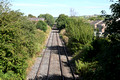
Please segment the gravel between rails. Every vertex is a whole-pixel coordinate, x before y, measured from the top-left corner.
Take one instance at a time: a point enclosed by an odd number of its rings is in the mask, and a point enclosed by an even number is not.
[[[64,80],[74,80],[72,74],[68,63],[67,60],[64,49],[64,46],[63,46],[59,36],[58,30],[52,30],[51,34],[50,35],[48,40],[48,44],[46,45],[46,49],[43,50],[42,55],[44,54],[45,55],[41,57],[37,57],[35,64],[33,65],[31,70],[29,74],[27,76],[27,80],[63,80],[63,78],[64,76]],[[68,56],[69,59],[72,57]],[[61,58],[61,62],[59,62],[59,61]],[[36,74],[37,74],[37,78],[36,79]],[[50,55],[51,53],[51,57],[50,59]],[[61,74],[64,75],[62,76],[61,77]],[[51,64],[50,65],[50,66],[47,65]],[[62,71],[62,73],[61,73],[61,69]],[[59,51],[58,49],[59,46]],[[41,62],[41,67],[40,65]],[[60,53],[60,57],[59,55]],[[62,67],[62,69],[60,68]],[[61,66],[60,64],[61,63]],[[37,73],[38,72],[38,75]]]

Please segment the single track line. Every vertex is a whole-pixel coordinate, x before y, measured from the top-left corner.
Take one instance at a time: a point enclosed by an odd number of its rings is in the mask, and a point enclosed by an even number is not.
[[[59,57],[60,68],[61,74],[61,80],[65,80],[63,74],[62,66],[61,59],[60,46],[58,38],[58,32],[56,32],[57,45],[57,46]]]
[[[43,55],[38,68],[35,78],[35,80],[39,80],[38,74],[40,70],[42,62],[43,62],[44,56],[46,52],[47,48],[46,47],[45,49],[43,53]],[[53,40],[53,33],[52,35],[53,31],[51,31],[50,35],[47,42],[46,46],[47,47],[48,47],[48,43],[49,43],[51,36]],[[49,66],[48,65],[48,67],[49,67]]]
[[[68,58],[68,53],[66,49],[64,41],[62,41],[62,40],[59,35],[60,40],[62,44],[65,54],[65,55],[67,59],[68,64],[70,68],[70,70],[72,74],[74,80],[76,80],[72,67]]]

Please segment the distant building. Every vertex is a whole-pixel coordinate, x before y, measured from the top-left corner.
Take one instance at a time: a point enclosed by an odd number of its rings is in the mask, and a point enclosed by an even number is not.
[[[43,21],[46,19],[43,18],[29,18],[30,21],[41,21],[39,20]]]
[[[93,15],[84,15],[83,17],[87,19],[91,17],[96,17],[100,15],[95,14]]]
[[[104,33],[105,32],[105,28],[106,28],[105,24],[102,20],[98,25],[97,23],[97,27],[99,30],[99,32]]]
[[[99,36],[103,36],[103,32],[104,33],[106,28],[105,23],[101,20],[96,20],[98,21],[94,21],[88,22],[95,27],[94,28],[94,29],[99,31],[98,34],[99,32]],[[96,31],[94,31],[95,36],[98,35]]]

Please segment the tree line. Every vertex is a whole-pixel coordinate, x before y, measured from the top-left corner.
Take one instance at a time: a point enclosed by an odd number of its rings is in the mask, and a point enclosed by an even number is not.
[[[52,27],[54,25],[55,21],[54,17],[50,14],[46,13],[47,14],[41,14],[37,17],[39,18],[44,18],[46,23],[50,26]],[[31,18],[36,18],[36,16],[32,15],[33,14],[28,14],[28,17]]]
[[[26,61],[29,61],[32,57],[36,56],[39,51],[41,51],[41,50],[44,46],[45,39],[47,38],[47,34],[49,33],[50,29],[51,28],[47,26],[48,24],[46,22],[48,21],[43,22],[43,21],[34,22],[29,20],[28,17],[24,16],[24,14],[18,11],[11,10],[9,7],[9,5],[10,3],[4,0],[3,0],[1,1],[0,2],[0,80],[24,80],[26,77],[26,70],[28,67],[29,63]],[[52,23],[53,24],[49,24],[51,26],[54,24]]]
[[[86,19],[81,18],[77,17],[68,17],[67,15],[61,14],[56,21],[57,22],[57,26],[61,31],[61,29],[65,29],[65,31],[64,35],[68,37],[68,41],[66,44],[71,53],[74,55],[72,62],[75,64],[76,74],[78,74],[80,79],[83,80],[119,80],[120,78],[119,74],[120,74],[120,36],[120,1],[118,1],[110,6],[110,7],[112,14],[110,15],[104,15],[102,16],[106,19],[104,20],[105,22],[107,27],[104,34],[104,37],[95,37],[93,33],[94,33],[94,31],[93,26],[92,26],[88,23]]]

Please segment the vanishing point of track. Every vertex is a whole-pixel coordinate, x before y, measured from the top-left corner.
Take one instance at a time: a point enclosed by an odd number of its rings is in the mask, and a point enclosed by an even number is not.
[[[68,56],[67,50],[66,50],[64,42],[60,39],[59,32],[59,30],[52,30],[48,39],[45,50],[44,50],[42,58],[40,63],[39,66],[38,70],[35,77],[35,80],[75,80],[75,78],[72,67],[71,68],[70,62]],[[53,78],[50,74],[51,66],[52,66],[54,65],[50,62],[52,61],[51,57],[53,53],[53,50],[56,48],[58,57],[59,59],[60,76],[59,77],[54,79],[54,75]],[[64,68],[63,70],[64,65],[62,63],[61,55],[64,54],[66,56],[67,64],[68,65],[70,70],[70,75],[71,73],[72,77],[71,79],[66,79],[66,77],[64,75]],[[55,42],[53,39],[56,39],[56,47],[55,45],[54,46]],[[43,70],[46,69],[44,70],[46,70],[46,72],[45,74]],[[46,59],[49,60],[45,62]],[[45,67],[46,65],[48,67],[45,68]],[[40,73],[44,73],[44,76],[43,74],[42,74]],[[62,47],[63,50],[61,50]],[[44,64],[45,66],[43,67],[43,66]],[[44,68],[45,69],[43,69],[41,68]],[[61,46],[60,44],[61,42]]]

